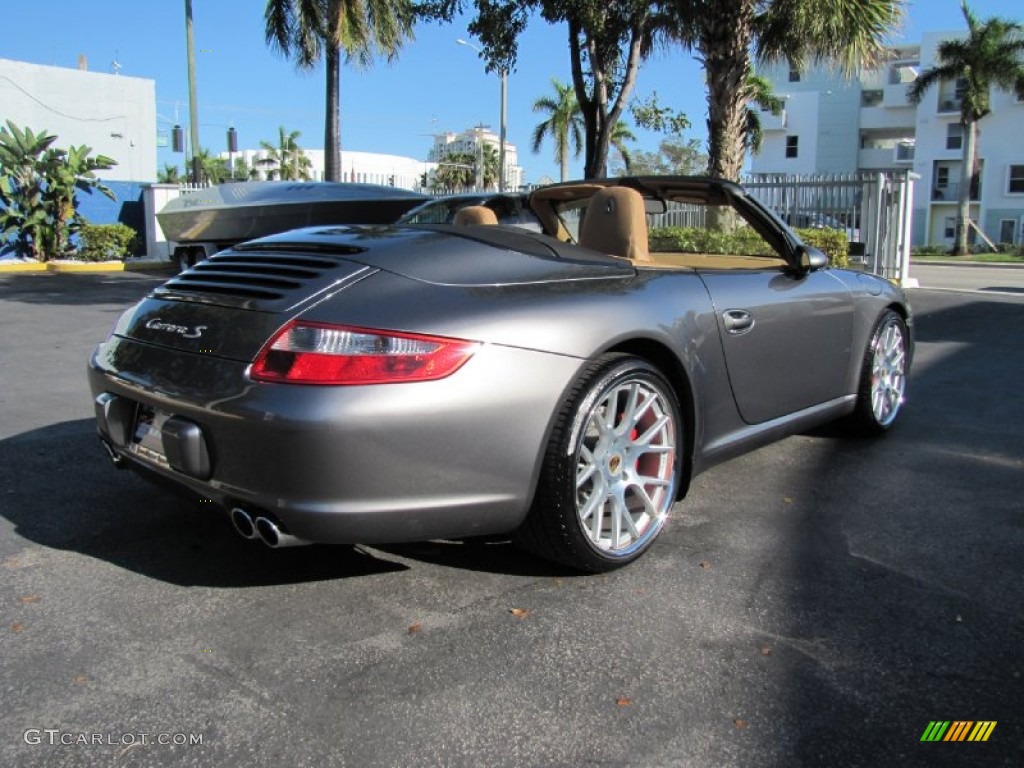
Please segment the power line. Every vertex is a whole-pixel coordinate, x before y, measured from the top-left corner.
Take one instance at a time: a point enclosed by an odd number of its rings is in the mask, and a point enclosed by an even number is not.
[[[127,119],[126,115],[118,115],[110,117],[98,118],[79,117],[67,114],[59,110],[48,105],[12,80],[4,75],[0,75],[0,78],[6,81],[12,85],[18,90],[48,111],[67,119],[83,122],[107,122],[120,119]]]

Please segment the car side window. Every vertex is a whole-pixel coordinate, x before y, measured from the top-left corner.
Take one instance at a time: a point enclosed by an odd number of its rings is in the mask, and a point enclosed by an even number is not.
[[[728,204],[715,204],[702,201],[684,202],[669,202],[666,212],[648,216],[649,251],[655,264],[676,264],[680,266],[705,266],[718,269],[744,269],[777,268],[786,264],[784,256],[756,230],[746,220],[738,209]]]

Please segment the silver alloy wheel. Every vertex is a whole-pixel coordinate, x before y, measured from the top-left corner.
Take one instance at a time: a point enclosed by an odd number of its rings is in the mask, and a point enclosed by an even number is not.
[[[647,377],[634,376],[618,382],[600,395],[586,416],[576,455],[576,511],[581,528],[592,546],[611,557],[626,557],[645,546],[663,526],[674,500],[677,439],[674,411],[667,395]]]
[[[878,331],[873,352],[871,375],[871,405],[873,416],[879,425],[885,427],[894,421],[903,402],[906,384],[906,344],[902,324],[893,317]]]

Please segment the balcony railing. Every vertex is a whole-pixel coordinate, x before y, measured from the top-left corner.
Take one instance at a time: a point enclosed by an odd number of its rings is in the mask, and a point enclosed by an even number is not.
[[[959,199],[959,194],[961,185],[958,183],[950,183],[943,186],[937,186],[933,188],[931,198],[932,202],[957,202]],[[980,200],[980,186],[976,183],[970,184],[970,200],[976,202]]]

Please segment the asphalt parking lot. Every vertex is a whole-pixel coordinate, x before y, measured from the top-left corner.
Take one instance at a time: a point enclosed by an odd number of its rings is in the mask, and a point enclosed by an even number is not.
[[[882,441],[851,440],[830,429],[791,438],[701,475],[653,550],[635,565],[606,576],[577,576],[526,556],[499,539],[380,547],[269,549],[236,536],[225,517],[172,496],[110,466],[96,440],[84,371],[87,354],[123,310],[158,278],[128,274],[0,276],[0,766],[45,766],[1020,766],[1024,754],[1024,296],[914,290],[918,345],[904,420]],[[926,726],[933,721],[997,721],[985,743],[921,743]]]

